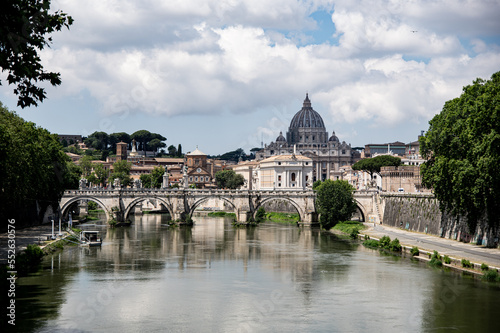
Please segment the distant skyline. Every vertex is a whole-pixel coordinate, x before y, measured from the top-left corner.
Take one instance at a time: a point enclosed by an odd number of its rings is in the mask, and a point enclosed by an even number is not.
[[[167,137],[166,146],[182,144],[183,152],[193,151],[197,147],[206,154],[215,155],[242,148],[248,153],[251,148],[274,141],[281,131],[285,134],[294,114],[301,109],[303,100],[308,92],[313,107],[322,117],[329,135],[334,131],[339,138],[355,147],[371,143],[414,142],[422,130],[427,130],[429,120],[442,109],[445,102],[460,95],[463,86],[471,84],[476,78],[489,79],[500,67],[500,0],[486,1],[437,0],[409,1],[247,0],[111,1],[105,0],[71,1],[52,1],[51,10],[63,10],[75,19],[69,31],[54,32],[52,46],[40,52],[45,69],[61,73],[62,85],[47,88],[47,99],[36,108],[18,109],[14,88],[5,82],[6,73],[1,72],[0,101],[27,121],[32,121],[54,133],[88,135],[95,131],[132,133],[143,128]]]

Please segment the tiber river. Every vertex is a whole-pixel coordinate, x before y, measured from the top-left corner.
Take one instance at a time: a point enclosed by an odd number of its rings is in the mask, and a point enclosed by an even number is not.
[[[67,247],[63,251],[45,259],[42,271],[32,276],[18,280],[17,307],[17,330],[24,332],[329,332],[498,332],[500,325],[500,287],[458,273],[432,268],[422,263],[368,249],[359,243],[338,237],[327,232],[299,228],[290,224],[266,223],[254,228],[233,228],[227,218],[194,217],[195,227],[168,228],[162,215],[146,215],[137,217],[130,228],[107,229],[101,222],[86,228],[101,230],[105,237],[101,248]]]

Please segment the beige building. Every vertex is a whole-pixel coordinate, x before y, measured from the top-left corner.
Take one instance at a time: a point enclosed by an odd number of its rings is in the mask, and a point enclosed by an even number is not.
[[[241,174],[245,179],[245,184],[243,188],[253,190],[294,190],[312,188],[313,166],[313,160],[304,156],[291,154],[293,155],[281,155],[270,157],[260,161],[244,162],[233,167],[233,169],[237,174]]]
[[[340,168],[345,166],[354,164],[360,157],[360,153],[352,149],[350,144],[348,144],[344,141],[341,142],[334,131],[329,138],[322,117],[312,107],[307,93],[302,109],[297,112],[292,119],[285,138],[280,131],[280,133],[275,142],[272,142],[256,153],[256,159],[260,160],[274,156],[285,155],[291,155],[294,151],[295,146],[297,156],[301,155],[310,158],[313,164],[313,168],[312,181],[330,179],[339,179],[342,175]]]
[[[382,167],[381,170],[380,175],[382,179],[382,190],[389,192],[411,193],[420,192],[430,192],[430,190],[423,187],[421,181],[420,166],[416,165],[402,165],[398,167]]]

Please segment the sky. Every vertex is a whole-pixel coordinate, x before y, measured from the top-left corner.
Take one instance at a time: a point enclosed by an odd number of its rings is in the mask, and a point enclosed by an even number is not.
[[[339,139],[357,147],[372,143],[413,142],[426,129],[433,116],[440,112],[445,102],[461,95],[463,87],[479,78],[488,79],[500,69],[500,0],[239,0],[85,0],[52,0],[51,9],[64,11],[74,18],[71,29],[53,33],[53,44],[40,52],[44,69],[61,73],[62,85],[55,87],[47,86],[47,99],[37,107],[19,109],[13,88],[5,83],[6,73],[1,73],[0,101],[25,119],[58,134],[79,134],[87,136],[95,131],[132,133],[142,128],[165,136],[167,146],[181,144],[185,153],[198,147],[205,154],[216,155],[241,148],[246,151],[274,141],[281,131],[285,135],[294,114],[300,110],[307,92],[315,110],[320,114],[330,135],[334,130]]]

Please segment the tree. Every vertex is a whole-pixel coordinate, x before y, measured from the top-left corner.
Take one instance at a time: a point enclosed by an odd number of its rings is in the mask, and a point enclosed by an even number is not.
[[[456,214],[461,214],[467,217],[470,230],[474,230],[479,218],[486,217],[490,226],[499,225],[500,197],[500,72],[496,72],[488,81],[480,79],[475,80],[472,85],[464,87],[461,96],[445,103],[442,111],[429,122],[430,126],[426,134],[419,139],[421,155],[429,159],[421,166],[422,180],[423,184],[434,189],[435,196],[439,200],[441,209]]]
[[[68,28],[73,22],[72,17],[61,11],[50,12],[50,0],[34,0],[30,1],[14,0],[2,0],[0,4],[0,68],[8,73],[7,82],[16,86],[14,92],[18,97],[17,105],[23,108],[32,105],[36,106],[46,98],[45,89],[37,85],[46,80],[53,86],[60,85],[61,81],[59,73],[44,71],[38,51],[51,44],[53,38],[47,35],[55,31],[59,31],[64,27]]]
[[[114,179],[119,179],[121,184],[121,185],[125,187],[130,185],[132,183],[132,179],[130,176],[130,172],[132,164],[131,163],[124,160],[116,162],[113,165],[113,171],[110,177],[110,182],[114,182]]]
[[[134,139],[142,144],[142,149],[145,153],[146,149],[146,144],[151,140],[152,136],[152,135],[149,131],[145,130],[140,130],[135,132],[131,135],[131,139]]]
[[[84,141],[87,146],[98,150],[103,150],[107,149],[109,141],[109,135],[106,133],[97,131],[88,136]]]
[[[336,180],[334,181],[327,179],[317,187],[317,192],[316,203],[320,217],[320,223],[324,229],[328,230],[334,226],[339,222],[349,220],[358,208],[354,199],[354,193],[355,189],[346,181],[342,180]]]
[[[116,155],[116,144],[123,141],[124,142],[128,144],[131,142],[131,138],[130,135],[125,132],[119,132],[117,133],[113,133],[109,135],[109,140],[110,148]]]
[[[176,157],[177,155],[177,148],[176,150],[175,146],[171,145],[166,149],[168,150],[168,154],[173,157]]]
[[[177,152],[177,156],[179,157],[183,157],[182,148],[181,144],[178,144]]]
[[[96,183],[101,185],[104,186],[106,185],[106,180],[108,179],[109,175],[109,170],[105,169],[103,165],[99,163],[95,164],[94,165],[94,173],[97,180],[97,182]]]
[[[79,165],[81,169],[82,175],[82,176],[87,178],[88,177],[91,175],[92,171],[92,160],[93,160],[91,156],[83,156],[79,161]]]
[[[140,179],[142,183],[143,187],[150,188],[160,188],[162,185],[163,181],[163,177],[165,170],[162,166],[157,166],[152,170],[151,174],[144,174],[140,176]]]
[[[157,149],[166,147],[166,144],[159,139],[157,138],[153,138],[148,144],[148,145],[155,153],[159,150]]]
[[[215,175],[216,182],[218,187],[221,188],[234,189],[238,188],[243,185],[245,181],[243,176],[241,174],[237,174],[232,170],[221,170],[223,171],[218,171]]]
[[[0,102],[0,219],[0,227],[5,230],[7,219],[16,219],[16,227],[41,222],[46,208],[50,205],[54,208],[58,207],[59,201],[67,184],[71,183],[74,178],[68,174],[68,163],[69,159],[63,151],[57,135],[49,133],[46,129],[38,127],[33,123],[24,121],[21,117],[5,108]]]
[[[221,160],[226,160],[231,161],[238,162],[240,158],[242,158],[246,157],[246,156],[243,149],[241,148],[236,149],[236,150],[225,153],[222,155],[220,157]]]
[[[401,165],[401,158],[389,155],[380,155],[373,158],[369,158],[363,159],[355,163],[352,167],[353,170],[365,171],[369,173],[372,179],[374,173],[380,173],[381,167],[386,166],[397,166]]]
[[[77,165],[70,161],[66,161],[68,173],[67,171],[64,176],[64,188],[67,189],[78,189],[79,185],[79,181],[81,177],[82,173],[82,172],[81,168]]]

